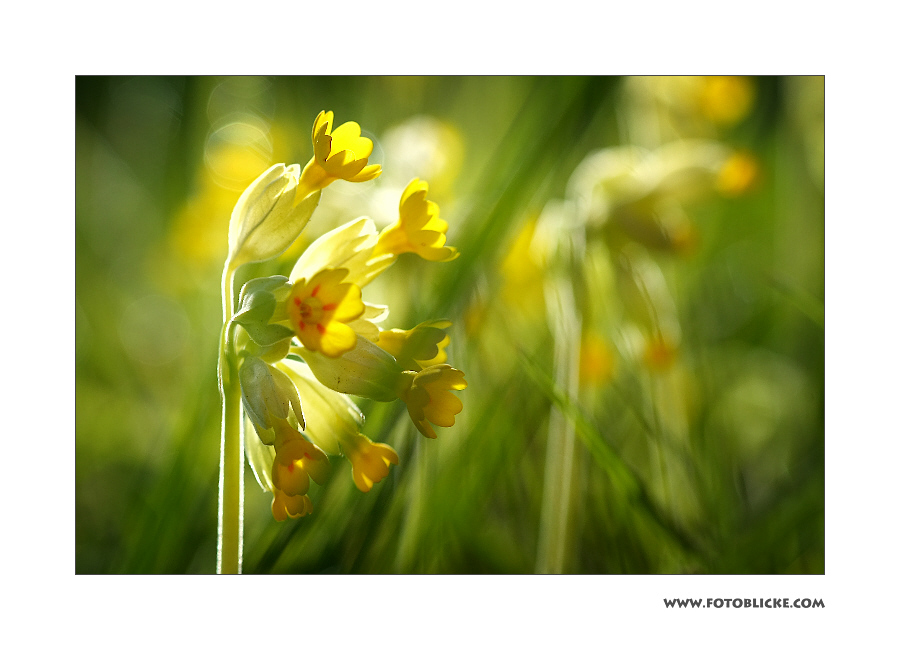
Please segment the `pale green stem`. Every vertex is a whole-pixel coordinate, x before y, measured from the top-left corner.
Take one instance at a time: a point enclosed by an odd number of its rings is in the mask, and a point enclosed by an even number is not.
[[[219,386],[223,405],[222,418],[219,484],[217,572],[221,574],[238,574],[241,570],[243,527],[243,438],[240,431],[241,407],[241,390],[237,375],[237,370],[228,332],[233,309],[233,291],[234,269],[227,263],[222,280],[223,315],[224,324],[220,341],[219,366]]]
[[[549,417],[547,449],[536,566],[536,573],[559,574],[564,570],[569,539],[576,435],[573,423],[558,407],[553,406]],[[557,385],[573,402],[578,397],[581,324],[571,284],[562,277],[546,283],[549,320],[554,342],[554,377]]]

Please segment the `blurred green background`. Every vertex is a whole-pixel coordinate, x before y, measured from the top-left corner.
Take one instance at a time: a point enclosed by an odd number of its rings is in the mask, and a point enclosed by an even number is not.
[[[820,77],[286,77],[79,77],[76,81],[76,571],[80,573],[214,573],[220,412],[215,369],[222,308],[218,291],[231,208],[243,189],[273,162],[305,163],[311,156],[310,128],[319,110],[334,110],[336,124],[354,120],[373,141],[382,177],[360,186],[339,182],[325,189],[321,205],[297,245],[277,260],[245,269],[244,276],[285,273],[311,238],[357,216],[370,215],[381,227],[395,218],[401,191],[412,177],[427,180],[461,258],[442,265],[405,257],[366,290],[366,300],[391,304],[387,327],[407,328],[431,318],[451,318],[449,362],[467,374],[463,413],[433,441],[419,437],[401,404],[362,403],[367,437],[393,445],[402,462],[366,495],[354,488],[346,460],[334,458],[331,480],[310,492],[315,511],[304,519],[274,522],[267,495],[247,470],[244,573],[824,573],[824,79]]]

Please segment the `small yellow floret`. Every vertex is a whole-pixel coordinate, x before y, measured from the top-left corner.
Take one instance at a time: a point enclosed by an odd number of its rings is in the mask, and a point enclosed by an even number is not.
[[[388,475],[391,464],[399,465],[399,457],[394,449],[384,443],[374,443],[364,435],[358,434],[351,438],[342,440],[343,451],[352,464],[352,474],[355,485],[363,492],[368,492],[374,484],[379,482]]]
[[[454,247],[445,246],[448,223],[439,217],[439,207],[435,202],[426,199],[428,183],[415,179],[410,182],[401,196],[398,221],[382,231],[372,257],[388,254],[395,255],[410,252],[430,261],[449,261],[458,257],[458,253]]]
[[[432,365],[444,363],[447,359],[447,354],[445,348],[449,345],[450,337],[443,330],[451,325],[451,321],[430,321],[420,324],[411,330],[392,329],[380,332],[376,344],[394,357],[404,370],[416,371]]]
[[[276,521],[280,522],[285,521],[288,517],[295,518],[299,518],[311,513],[313,509],[312,503],[308,496],[304,495],[291,497],[276,488],[273,492],[272,512]]]
[[[446,364],[438,364],[427,368],[416,373],[404,372],[408,382],[407,386],[399,391],[400,397],[406,402],[409,414],[419,432],[429,438],[437,438],[431,423],[443,427],[451,427],[455,422],[455,415],[461,412],[463,406],[461,400],[455,395],[451,394],[449,390],[461,390],[467,387],[464,373]]]
[[[334,117],[331,111],[322,111],[315,119],[312,131],[314,157],[306,164],[300,179],[300,183],[308,193],[322,188],[340,179],[352,182],[364,182],[375,178],[381,174],[381,165],[368,165],[368,158],[373,150],[372,140],[361,136],[360,126],[355,122],[346,122],[332,131]]]

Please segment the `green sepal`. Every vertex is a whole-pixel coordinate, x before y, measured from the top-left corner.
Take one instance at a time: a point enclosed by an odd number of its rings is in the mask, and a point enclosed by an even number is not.
[[[241,324],[250,323],[267,323],[274,313],[277,301],[272,291],[285,286],[288,282],[288,278],[281,276],[273,276],[262,278],[258,278],[248,281],[242,288],[239,298],[239,309],[232,319]]]
[[[267,364],[256,357],[248,357],[243,360],[238,373],[241,387],[242,401],[245,411],[258,431],[269,429],[273,426],[270,414],[274,408],[276,416],[286,417],[287,411],[280,399],[277,399],[276,386]]]
[[[293,336],[295,331],[285,326],[277,324],[243,323],[241,325],[245,330],[254,342],[263,347],[271,346]]]

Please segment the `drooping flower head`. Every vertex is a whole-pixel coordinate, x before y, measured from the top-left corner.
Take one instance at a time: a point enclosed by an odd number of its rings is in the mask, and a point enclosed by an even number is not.
[[[455,415],[461,412],[463,407],[461,400],[448,391],[453,390],[461,390],[467,387],[464,373],[446,364],[437,364],[415,373],[405,372],[408,383],[400,392],[400,398],[406,402],[409,414],[419,432],[429,438],[437,438],[432,424],[444,427],[451,427],[455,422]]]
[[[352,465],[352,480],[365,493],[390,474],[390,466],[399,464],[399,455],[390,445],[373,441],[362,433],[363,413],[348,395],[385,402],[403,398],[416,426],[426,437],[436,437],[432,425],[451,426],[463,403],[448,391],[467,387],[462,372],[446,365],[449,321],[427,321],[410,330],[381,330],[377,324],[387,317],[387,307],[362,302],[362,288],[393,264],[401,253],[412,252],[427,260],[444,261],[457,257],[456,249],[445,245],[447,226],[434,202],[427,200],[428,184],[415,178],[401,196],[398,222],[379,234],[372,220],[362,216],[319,237],[303,251],[288,277],[279,275],[248,280],[239,294],[237,310],[232,310],[232,300],[222,300],[226,315],[231,315],[223,331],[220,379],[225,401],[229,400],[228,383],[236,369],[243,414],[242,425],[246,455],[261,487],[272,494],[272,514],[278,522],[311,514],[310,480],[323,484],[330,470],[328,455],[344,455]],[[312,128],[314,156],[300,173],[299,166],[275,166],[253,184],[237,207],[223,287],[241,264],[268,259],[294,242],[317,206],[321,190],[336,180],[363,182],[379,176],[382,167],[367,164],[374,145],[353,121],[333,129],[333,112],[319,113]]]
[[[312,131],[312,139],[314,150],[314,156],[304,168],[300,181],[306,191],[311,192],[325,187],[337,180],[341,179],[351,182],[364,182],[378,177],[381,172],[381,165],[368,165],[368,158],[374,149],[371,139],[361,136],[361,128],[355,121],[347,122],[332,130],[334,120],[333,111],[321,111],[315,120]]]
[[[343,447],[345,455],[349,458],[352,464],[352,474],[353,480],[359,490],[363,492],[368,492],[374,484],[379,482],[388,475],[391,464],[399,465],[399,456],[393,448],[383,443],[374,443],[368,438],[360,433],[344,442]]]
[[[383,443],[374,443],[367,437],[359,432],[364,420],[359,408],[345,395],[327,388],[318,381],[309,366],[292,360],[287,360],[279,365],[292,379],[310,416],[311,425],[306,431],[307,436],[328,453],[344,455],[351,463],[353,481],[361,491],[366,492],[388,475],[391,464],[399,465],[399,457],[394,449]]]
[[[271,473],[273,486],[289,497],[301,496],[307,494],[310,476],[317,484],[323,484],[329,473],[329,462],[323,451],[305,439],[298,431],[286,426],[276,428],[275,455],[273,460]]]
[[[439,206],[434,202],[427,199],[428,183],[415,178],[408,185],[401,196],[398,221],[382,231],[374,252],[375,256],[385,254],[398,255],[408,252],[414,253],[429,261],[449,261],[459,256],[455,247],[445,246],[448,223],[439,217]]]

